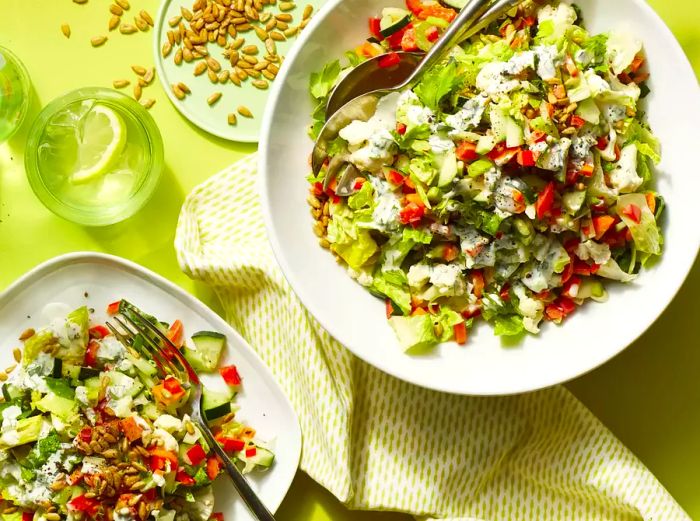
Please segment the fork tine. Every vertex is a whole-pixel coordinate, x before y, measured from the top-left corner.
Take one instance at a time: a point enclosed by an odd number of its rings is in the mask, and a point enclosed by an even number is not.
[[[126,347],[133,347],[133,337],[128,337],[124,335],[108,321],[106,324],[107,327],[112,333],[119,341],[121,343]]]
[[[161,370],[167,375],[168,373],[181,379],[182,372],[163,351],[160,347],[150,336],[144,327],[127,315],[122,314],[127,323],[137,330],[143,341],[145,346],[144,350],[147,356],[152,357]],[[119,321],[123,327],[128,327],[120,319]]]
[[[199,379],[196,373],[177,347],[150,321],[145,317],[136,309],[132,309],[133,314],[141,323],[160,338],[166,348],[164,349],[158,346],[162,356],[166,357],[172,364],[172,357],[177,360],[188,377],[192,381],[196,384],[199,384]]]

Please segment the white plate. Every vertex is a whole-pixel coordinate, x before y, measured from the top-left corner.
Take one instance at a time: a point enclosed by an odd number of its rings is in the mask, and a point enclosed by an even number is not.
[[[577,377],[612,358],[642,334],[653,323],[676,294],[692,266],[700,245],[700,228],[697,224],[697,195],[700,191],[700,176],[696,173],[700,95],[696,76],[671,32],[643,0],[579,0],[588,27],[596,33],[626,27],[644,40],[652,75],[647,108],[651,125],[663,144],[663,161],[660,167],[659,189],[669,204],[664,233],[666,242],[663,260],[628,286],[612,286],[609,303],[586,305],[561,327],[545,325],[539,337],[530,336],[519,346],[504,348],[489,326],[478,327],[465,348],[447,343],[423,358],[403,354],[386,320],[383,303],[354,282],[317,243],[307,205],[308,158],[313,145],[305,134],[313,107],[307,90],[309,75],[366,38],[368,17],[375,16],[378,8],[388,4],[401,5],[401,0],[333,0],[320,12],[285,63],[285,69],[272,94],[263,125],[260,147],[261,198],[271,243],[285,275],[305,306],[338,341],[369,363],[394,376],[422,386],[453,393],[483,395],[519,393],[546,387]]]
[[[222,357],[222,364],[235,363],[243,378],[243,389],[237,400],[241,408],[237,416],[255,428],[260,439],[268,442],[276,456],[274,465],[268,472],[248,475],[253,487],[270,510],[275,512],[286,494],[297,470],[301,449],[301,435],[297,418],[290,404],[268,369],[248,344],[216,314],[199,301],[163,278],[133,263],[117,257],[95,253],[74,253],[58,257],[39,266],[22,277],[0,295],[0,367],[9,366],[12,360],[12,351],[19,343],[16,339],[26,328],[46,326],[40,313],[47,303],[62,302],[74,308],[84,305],[96,309],[91,319],[102,324],[106,319],[106,304],[124,298],[164,321],[182,320],[187,335],[204,329],[224,333],[228,340],[227,350]],[[226,520],[253,520],[251,516],[226,477],[222,475],[215,484],[216,511],[222,511]]]

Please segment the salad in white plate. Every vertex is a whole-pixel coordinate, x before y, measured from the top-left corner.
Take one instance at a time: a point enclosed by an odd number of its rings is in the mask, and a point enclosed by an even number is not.
[[[318,176],[310,176],[310,203],[321,245],[331,251],[357,281],[386,302],[386,315],[403,348],[416,353],[452,339],[463,345],[477,319],[492,323],[496,335],[538,334],[543,321],[561,323],[587,301],[606,301],[606,282],[631,283],[646,264],[661,255],[663,240],[659,221],[665,205],[662,196],[654,191],[654,164],[660,160],[660,146],[646,122],[641,102],[649,91],[641,39],[626,33],[590,34],[578,7],[558,2],[528,2],[452,50],[446,59],[426,74],[415,88],[382,99],[373,118],[348,124],[331,145],[330,156],[345,154],[361,175],[341,180],[352,193],[344,198],[337,194],[338,178],[324,190],[325,167]],[[333,62],[311,77],[311,95],[318,104],[310,134],[315,138],[325,122],[324,110],[327,97],[343,73],[367,58],[384,54],[380,66],[393,68],[400,58],[393,51],[427,51],[457,14],[453,7],[436,1],[407,0],[405,9],[387,8],[369,22],[370,39],[346,55],[346,63]]]
[[[160,379],[156,364],[139,349],[139,336],[134,345],[126,349],[104,325],[91,323],[89,309],[82,307],[54,320],[45,329],[25,331],[20,338],[25,347],[15,350],[16,365],[0,376],[0,518],[4,521],[112,520],[119,521],[192,521],[223,520],[223,514],[213,512],[214,500],[211,484],[221,474],[221,462],[212,452],[196,423],[186,414],[190,392],[187,384],[170,375]],[[167,324],[150,317],[199,373],[218,372],[222,376],[221,389],[203,391],[202,410],[220,444],[244,473],[270,468],[275,455],[260,443],[253,428],[237,421],[235,397],[243,382],[235,365],[219,367],[219,359],[227,341],[224,335],[214,332],[199,332],[186,339],[181,320]],[[133,306],[123,300],[109,305],[108,314],[129,313]]]

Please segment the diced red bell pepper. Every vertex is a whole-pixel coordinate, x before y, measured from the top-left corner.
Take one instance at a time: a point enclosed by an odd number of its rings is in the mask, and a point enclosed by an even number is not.
[[[485,286],[485,282],[484,275],[482,270],[472,270],[470,273],[471,278],[471,282],[473,286],[473,293],[477,298],[481,298],[483,295],[483,291]]]
[[[119,313],[120,305],[121,301],[117,301],[112,303],[107,306],[107,314],[111,316],[111,315],[115,315]]]
[[[406,177],[399,172],[395,170],[391,169],[385,173],[385,177],[387,181],[394,185],[398,186],[402,185],[405,181]]]
[[[615,218],[611,216],[607,215],[601,216],[593,216],[592,221],[595,232],[595,236],[597,240],[601,239],[615,223]]]
[[[353,184],[353,188],[356,192],[357,191],[361,190],[362,187],[366,181],[367,180],[363,177],[359,177],[357,178],[356,178]]]
[[[504,165],[510,162],[517,155],[521,148],[507,148],[506,143],[499,143],[490,153],[489,151],[488,157],[500,166]]]
[[[406,0],[406,5],[409,10],[414,14],[417,15],[423,10],[424,6],[421,0]]]
[[[192,486],[195,484],[195,480],[188,474],[183,470],[178,470],[176,474],[176,481],[182,485],[187,486]]]
[[[167,376],[163,382],[163,387],[169,392],[173,395],[177,395],[184,394],[184,390],[180,382],[175,378],[171,376]]]
[[[30,512],[26,511],[22,513],[22,521],[33,521],[34,516],[34,512]]]
[[[171,326],[165,336],[178,348],[182,347],[184,339],[183,338],[183,323],[179,320],[175,320]]]
[[[86,513],[91,516],[95,513],[98,508],[100,504],[99,500],[93,498],[89,498],[84,495],[80,495],[72,499],[68,502],[68,506],[69,510]]]
[[[206,453],[200,444],[197,443],[190,448],[186,453],[187,456],[190,461],[191,465],[196,466],[203,462],[206,458]]]
[[[536,130],[532,130],[530,136],[529,143],[537,143],[546,140],[547,135],[544,131]]]
[[[150,457],[149,465],[150,465],[152,471],[166,470],[166,462],[170,462],[170,469],[173,470],[178,468],[178,458],[177,453],[157,447],[153,447],[149,449]]]
[[[389,68],[394,67],[400,63],[400,56],[395,52],[391,52],[379,58],[378,63],[379,68]]]
[[[461,313],[464,318],[468,320],[469,319],[475,318],[481,315],[482,311],[481,310],[481,303],[469,305],[469,307]]]
[[[624,215],[637,224],[641,224],[641,218],[642,212],[639,206],[633,204],[625,206],[622,210],[622,214]]]
[[[440,36],[440,34],[438,28],[434,26],[431,26],[431,27],[427,29],[425,34],[426,38],[429,42],[434,42],[438,40]]]
[[[369,20],[369,30],[371,35],[380,41],[384,39],[381,33],[380,18],[372,17]]]
[[[257,448],[255,447],[251,447],[247,449],[246,449],[245,453],[246,457],[254,457],[257,453]]]
[[[317,197],[323,194],[324,193],[323,184],[320,182],[315,182],[313,185],[313,189],[314,193]]]
[[[407,32],[413,29],[412,23],[410,23],[398,31],[392,34],[386,38],[386,42],[391,49],[398,49],[402,48],[403,40],[406,33]]]
[[[209,479],[213,481],[218,475],[220,471],[221,465],[219,459],[215,456],[210,456],[207,461],[206,468],[207,475]]]
[[[594,264],[589,264],[585,262],[575,258],[573,265],[573,274],[578,275],[589,276],[594,274],[600,269],[600,265]]]
[[[224,521],[224,517],[223,513],[219,512],[214,512],[216,513],[212,513],[210,517],[210,521]]]
[[[100,345],[96,340],[90,340],[87,347],[85,355],[84,362],[85,366],[90,367],[95,367],[97,364],[97,353],[99,349]]]
[[[537,218],[541,220],[552,210],[554,202],[554,196],[555,186],[554,182],[549,182],[548,184],[538,196],[535,206]]]
[[[86,443],[89,443],[92,439],[92,429],[89,427],[85,427],[79,432],[79,436],[80,440]]]
[[[385,305],[386,315],[387,319],[389,319],[393,316],[394,310],[393,305],[391,300],[387,298],[385,301]]]
[[[454,331],[455,341],[460,345],[465,345],[467,342],[467,330],[465,321],[454,325]]]
[[[407,131],[407,127],[405,124],[398,122],[397,121],[396,128],[396,132],[400,135],[405,135],[406,131]]]
[[[574,271],[574,260],[572,257],[571,260],[567,265],[562,273],[562,283],[566,283],[570,280],[573,275]],[[571,253],[570,256],[571,258]]]
[[[563,286],[562,291],[562,295],[568,298],[576,298],[582,282],[581,278],[576,276],[572,276]]]
[[[102,325],[97,325],[89,328],[89,337],[93,339],[101,339],[110,335],[110,332],[108,328]]]
[[[517,163],[524,167],[531,167],[536,165],[536,161],[534,155],[534,153],[530,150],[522,150],[517,153]]]
[[[571,118],[571,125],[576,128],[581,128],[586,124],[586,120],[585,120],[579,116],[574,114]]]
[[[241,385],[242,380],[235,364],[218,369],[221,375],[224,380],[229,386],[233,386],[235,387]]]
[[[607,147],[609,142],[607,138],[607,137],[602,136],[598,138],[597,143],[596,145],[599,150],[605,150]]]
[[[457,146],[456,151],[457,158],[462,161],[474,161],[479,157],[476,151],[477,145],[473,143],[467,141],[463,141]]]
[[[216,439],[220,444],[223,448],[225,452],[230,453],[242,451],[245,447],[245,442],[241,440],[229,437],[219,436]]]
[[[425,214],[425,206],[420,206],[414,203],[409,203],[403,208],[401,210],[399,214],[400,222],[405,225],[411,224],[414,225],[419,223]]]
[[[414,52],[419,50],[417,43],[417,38],[415,28],[411,27],[403,32],[400,45],[402,50],[408,52]]]
[[[569,298],[563,296],[546,306],[545,310],[545,314],[548,319],[558,323],[573,313],[576,309],[576,304]]]

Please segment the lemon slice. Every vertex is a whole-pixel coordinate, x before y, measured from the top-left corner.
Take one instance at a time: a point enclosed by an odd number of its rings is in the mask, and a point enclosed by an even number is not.
[[[110,172],[120,157],[126,145],[127,133],[124,121],[115,111],[106,106],[97,104],[85,115],[78,144],[78,157],[77,170],[71,177],[72,182],[76,184],[82,184],[90,182]]]

